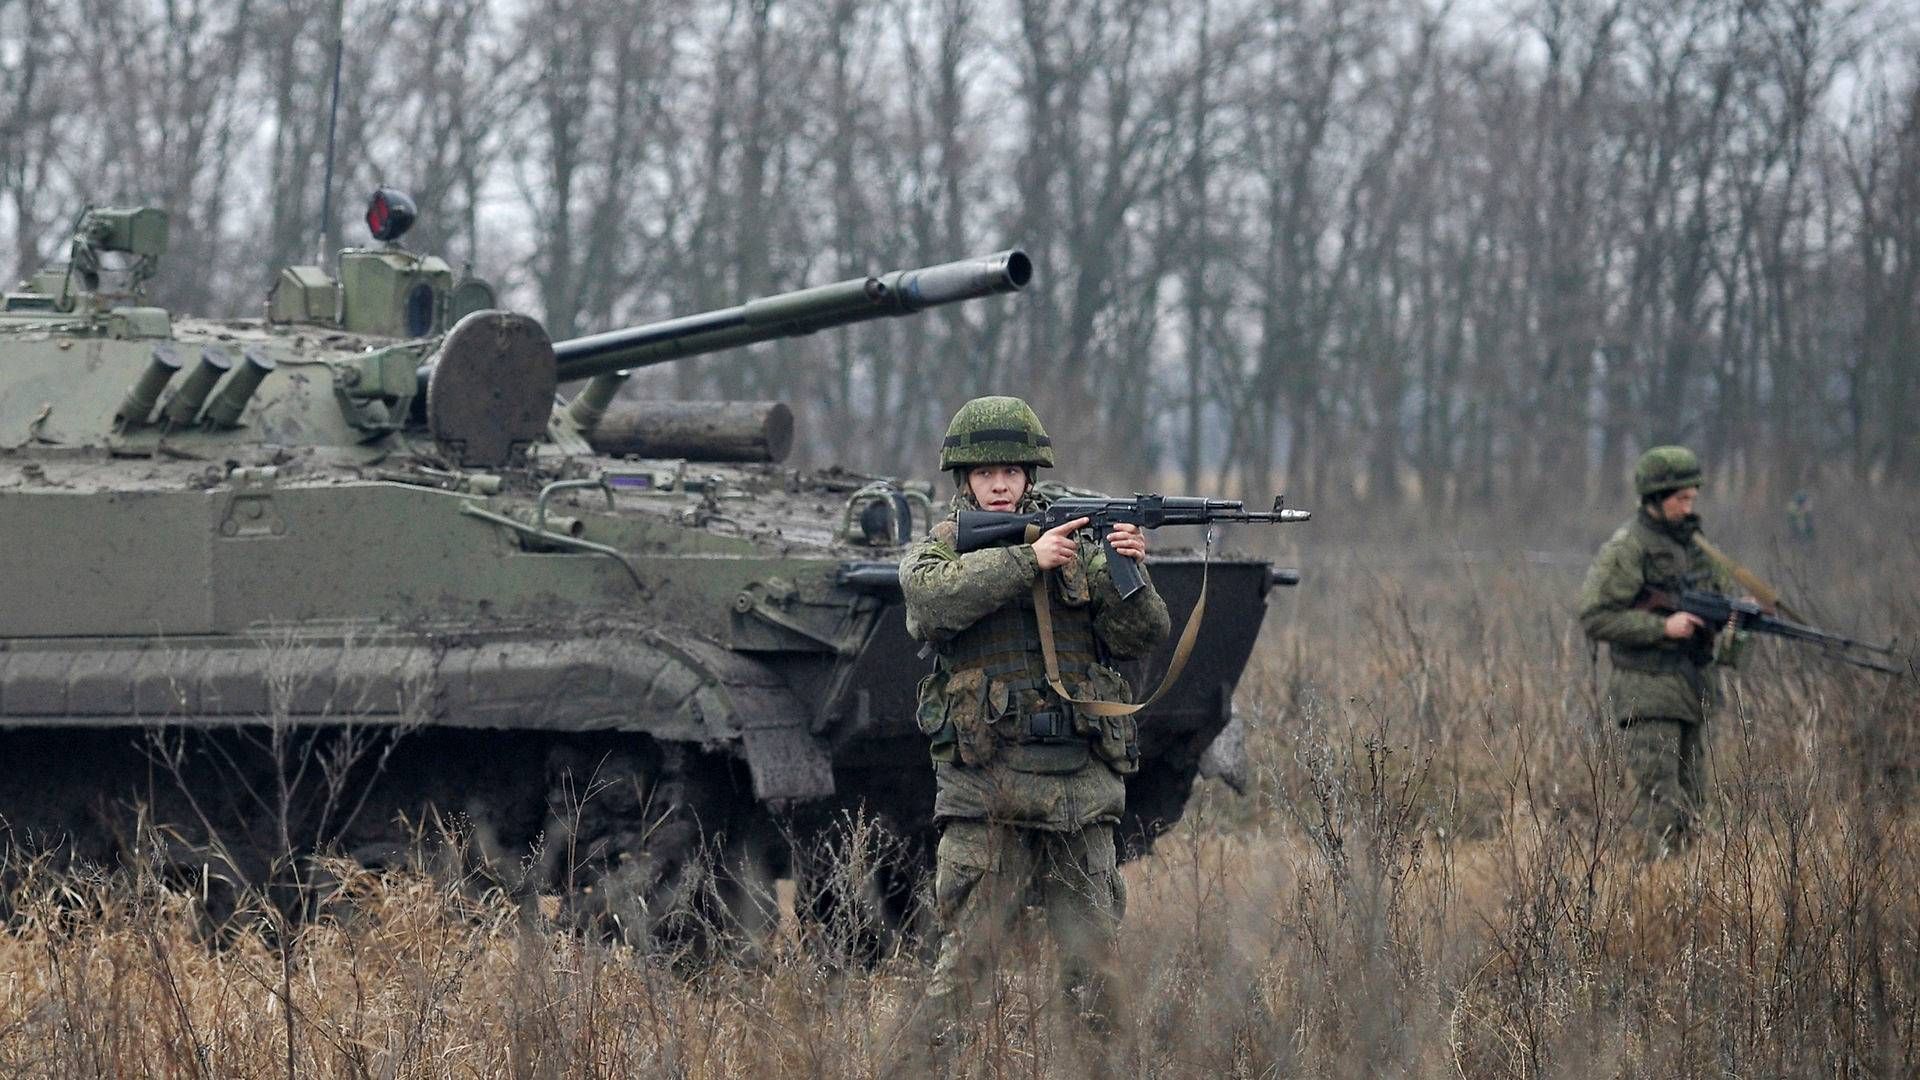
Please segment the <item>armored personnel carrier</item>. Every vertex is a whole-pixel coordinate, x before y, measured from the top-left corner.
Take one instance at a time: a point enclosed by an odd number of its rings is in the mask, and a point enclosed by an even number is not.
[[[832,284],[630,329],[552,343],[537,320],[498,309],[492,288],[400,243],[415,209],[401,192],[377,190],[368,209],[372,244],[340,252],[336,266],[281,270],[259,319],[195,319],[146,304],[167,248],[168,217],[156,208],[90,209],[80,218],[66,259],[0,300],[0,813],[7,847],[109,865],[139,856],[208,888],[262,883],[292,854],[332,847],[373,863],[451,835],[467,867],[529,892],[552,893],[633,933],[676,907],[699,851],[717,853],[721,895],[742,919],[761,911],[768,881],[796,873],[794,852],[857,806],[908,840],[886,873],[910,882],[930,830],[931,774],[910,699],[922,662],[905,634],[894,570],[901,546],[929,524],[930,491],[879,477],[782,467],[795,430],[784,404],[620,401],[621,380],[638,367],[1022,289],[1033,269],[1019,250]],[[1265,561],[1215,558],[1201,649],[1174,692],[1142,722],[1144,763],[1129,798],[1135,852],[1180,812],[1211,743],[1224,727],[1275,576]],[[1168,557],[1154,571],[1178,619],[1195,602],[1199,559]]]

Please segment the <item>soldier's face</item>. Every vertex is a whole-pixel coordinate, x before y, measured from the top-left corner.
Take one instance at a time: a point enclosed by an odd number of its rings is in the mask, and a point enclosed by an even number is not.
[[[1027,482],[1025,467],[1018,465],[986,465],[973,467],[967,476],[970,493],[975,501],[982,509],[999,512],[1011,512],[1025,493]]]
[[[1693,513],[1699,489],[1698,487],[1688,487],[1674,491],[1661,500],[1659,506],[1663,520],[1671,522],[1678,522]]]

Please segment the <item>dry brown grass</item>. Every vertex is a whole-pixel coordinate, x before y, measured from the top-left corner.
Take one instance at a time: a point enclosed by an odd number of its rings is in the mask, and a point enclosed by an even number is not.
[[[1326,560],[1297,596],[1283,598],[1239,701],[1253,725],[1254,790],[1240,797],[1209,781],[1151,857],[1129,866],[1122,1025],[1110,1040],[1091,1041],[1058,1006],[1044,947],[1011,943],[991,1000],[947,1064],[958,1074],[998,1077],[1154,1076],[1657,1077],[1911,1076],[1920,1073],[1920,830],[1911,811],[1920,689],[1764,646],[1719,721],[1714,746],[1715,798],[1705,839],[1682,856],[1650,862],[1625,821],[1616,745],[1597,724],[1587,651],[1568,610],[1579,562],[1424,555],[1441,573],[1380,570],[1381,559]],[[913,951],[862,966],[848,935],[788,925],[766,948],[733,962],[695,966],[580,939],[509,902],[421,872],[372,873],[334,863],[323,914],[289,930],[265,910],[210,935],[196,896],[133,875],[94,879],[26,872],[0,950],[0,1072],[10,1076],[688,1077],[924,1075],[915,1023],[927,972]],[[1920,566],[1914,547],[1865,546],[1853,560],[1789,570],[1829,600],[1823,618],[1858,600],[1861,627],[1911,631],[1920,625],[1907,571]]]

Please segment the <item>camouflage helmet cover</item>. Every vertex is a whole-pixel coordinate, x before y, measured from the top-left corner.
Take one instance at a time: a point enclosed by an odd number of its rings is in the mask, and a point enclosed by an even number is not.
[[[1051,441],[1031,407],[1023,399],[1007,396],[986,396],[967,401],[954,415],[945,437],[940,458],[940,469],[947,470],[993,464],[1014,464],[1053,467],[1054,463]]]
[[[1643,499],[1689,487],[1698,487],[1702,482],[1702,473],[1699,461],[1695,454],[1686,447],[1669,445],[1650,448],[1639,458],[1634,471],[1634,482],[1637,493]]]

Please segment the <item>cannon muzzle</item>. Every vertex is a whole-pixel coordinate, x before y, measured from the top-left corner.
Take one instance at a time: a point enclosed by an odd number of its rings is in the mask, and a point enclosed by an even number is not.
[[[730,308],[557,342],[553,347],[560,382],[652,365],[774,339],[891,316],[911,314],[931,307],[1020,290],[1031,279],[1032,263],[1026,254],[1018,249],[917,269],[903,270],[775,295]]]

